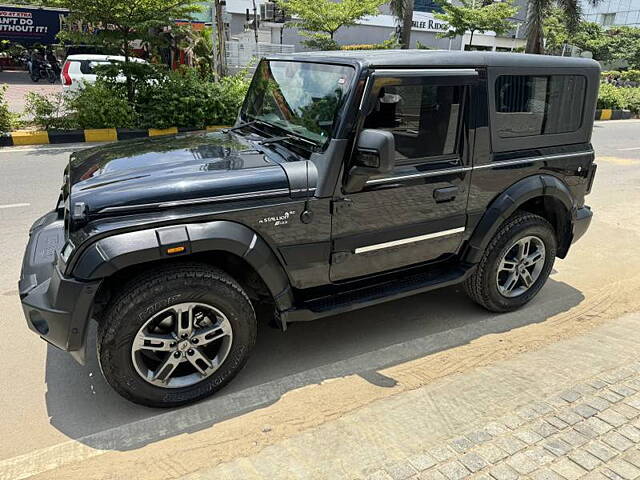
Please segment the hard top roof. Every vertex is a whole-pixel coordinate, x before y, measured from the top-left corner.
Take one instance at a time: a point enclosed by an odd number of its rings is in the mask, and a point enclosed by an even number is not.
[[[287,55],[273,55],[266,58],[284,60],[317,61],[334,63],[357,63],[364,67],[479,67],[534,67],[579,68],[600,69],[599,64],[594,60],[583,58],[500,52],[429,50],[414,49],[404,50],[352,50],[309,52],[304,52]]]

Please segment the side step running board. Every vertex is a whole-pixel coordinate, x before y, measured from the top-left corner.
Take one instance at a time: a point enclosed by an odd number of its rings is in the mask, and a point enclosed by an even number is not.
[[[332,295],[308,300],[296,308],[281,313],[281,320],[286,323],[312,320],[323,317],[342,313],[413,295],[431,290],[456,284],[465,280],[473,271],[473,266],[449,266],[438,270],[413,274],[400,279],[390,280],[362,288],[342,292]]]

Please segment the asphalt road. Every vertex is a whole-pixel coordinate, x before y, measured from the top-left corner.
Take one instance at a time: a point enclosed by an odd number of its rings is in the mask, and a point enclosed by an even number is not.
[[[226,419],[241,417],[244,413],[276,401],[289,391],[331,378],[355,373],[373,384],[384,384],[386,378],[375,375],[375,369],[408,361],[491,334],[495,334],[544,320],[580,305],[593,291],[637,273],[639,261],[632,255],[640,230],[640,121],[599,122],[595,128],[593,142],[597,152],[599,168],[593,192],[588,201],[595,210],[593,225],[585,238],[575,245],[568,259],[558,262],[550,281],[533,303],[516,313],[498,316],[485,312],[465,298],[459,288],[446,289],[306,324],[293,325],[285,334],[267,327],[260,328],[256,350],[242,373],[220,395],[191,407],[170,411],[153,410],[128,403],[112,391],[102,378],[94,355],[90,354],[87,367],[78,366],[69,356],[45,344],[26,328],[16,291],[23,251],[30,223],[55,205],[61,180],[61,173],[71,151],[84,145],[4,148],[0,153],[0,324],[3,330],[0,346],[0,466],[22,455],[41,456],[44,448],[75,444],[96,449],[128,450],[188,431],[196,431]]]

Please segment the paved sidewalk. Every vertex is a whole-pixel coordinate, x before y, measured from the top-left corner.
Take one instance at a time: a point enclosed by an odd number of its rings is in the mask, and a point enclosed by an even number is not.
[[[37,83],[31,81],[28,72],[24,71],[12,71],[0,71],[0,85],[7,84],[8,88],[5,97],[10,110],[15,113],[22,113],[26,103],[26,96],[28,92],[34,92],[46,95],[54,94],[62,91],[62,87],[59,81],[54,84],[50,84],[45,80],[41,80]]]
[[[344,417],[273,445],[248,458],[243,458],[185,477],[189,479],[318,478],[382,479],[459,480],[467,477],[488,480],[509,480],[519,478],[573,480],[578,478],[622,480],[640,479],[640,350],[639,315],[630,315],[600,327],[584,335],[487,367],[439,381],[425,387],[376,402]]]

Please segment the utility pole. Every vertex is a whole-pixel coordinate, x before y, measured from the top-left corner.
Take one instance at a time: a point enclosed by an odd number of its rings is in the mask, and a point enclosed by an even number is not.
[[[253,24],[254,34],[256,45],[257,47],[258,41],[258,19],[257,14],[256,1],[252,0],[253,8]]]
[[[219,79],[224,76],[226,72],[225,37],[225,30],[222,15],[222,8],[224,4],[226,4],[225,0],[213,0],[212,17],[212,22],[214,26],[214,33],[215,37],[213,38],[214,50],[213,54],[216,73]]]

